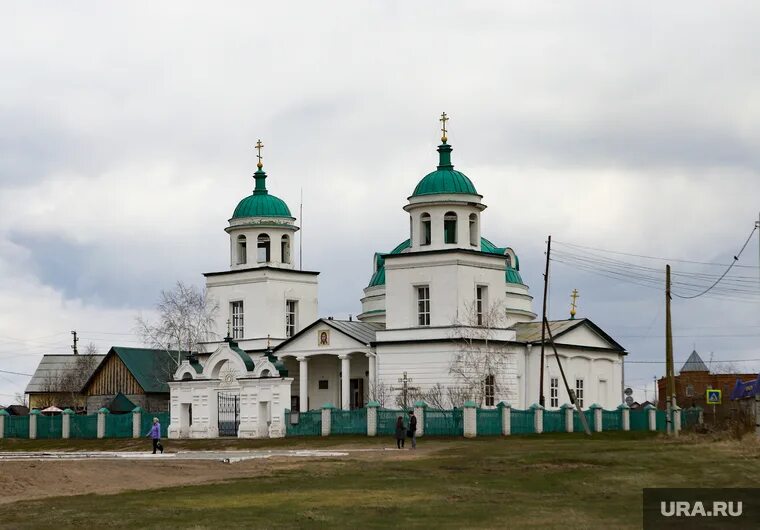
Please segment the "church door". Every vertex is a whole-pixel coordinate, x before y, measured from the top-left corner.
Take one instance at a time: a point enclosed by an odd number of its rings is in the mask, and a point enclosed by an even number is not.
[[[351,409],[364,408],[364,382],[362,378],[350,379],[351,404]]]
[[[218,428],[219,436],[237,436],[238,432],[240,413],[240,408],[239,395],[235,394],[219,392],[218,397]]]

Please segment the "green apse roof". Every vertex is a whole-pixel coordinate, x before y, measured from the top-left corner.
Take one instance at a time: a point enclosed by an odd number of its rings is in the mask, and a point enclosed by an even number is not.
[[[411,246],[411,242],[408,238],[387,254],[375,253],[376,270],[371,277],[368,287],[372,287],[381,285],[385,285],[385,275],[384,264],[386,255],[399,254],[403,252]],[[519,271],[519,259],[515,253],[515,263],[511,266],[507,266],[505,270],[505,279],[506,283],[519,284],[523,284]],[[497,247],[491,242],[485,238],[481,238],[481,251],[485,253],[500,255],[504,255],[506,247]]]
[[[438,146],[439,158],[439,164],[436,171],[434,171],[425,176],[417,185],[412,196],[417,196],[437,194],[472,194],[477,195],[477,191],[469,178],[461,172],[455,170],[451,162],[451,155],[452,147],[445,143]]]
[[[232,218],[259,217],[292,217],[290,210],[284,201],[277,197],[269,194],[266,188],[265,182],[267,175],[262,169],[258,169],[254,175],[256,183],[253,194],[241,200],[235,209]]]

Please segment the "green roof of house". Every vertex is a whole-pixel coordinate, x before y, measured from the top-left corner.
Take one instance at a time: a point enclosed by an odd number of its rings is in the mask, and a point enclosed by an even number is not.
[[[445,143],[438,146],[439,160],[439,164],[436,170],[426,175],[417,185],[412,195],[417,196],[437,194],[470,194],[477,195],[477,191],[469,178],[459,171],[454,170],[454,166],[451,162],[451,156],[452,147]]]
[[[387,254],[375,253],[375,271],[370,280],[368,287],[385,285],[385,269],[384,271],[385,256],[395,254],[399,254],[411,247],[411,243],[410,239],[406,239]],[[506,283],[519,284],[523,284],[519,271],[519,259],[515,253],[515,263],[511,266],[507,266],[505,272],[505,279]],[[491,242],[485,238],[481,238],[481,251],[485,253],[500,255],[504,255],[507,247],[497,247]]]
[[[117,355],[145,393],[169,393],[169,388],[166,382],[171,380],[177,368],[177,352],[169,353],[163,350],[114,346],[109,351],[106,357],[84,386],[85,389],[97,377],[110,355]],[[179,352],[180,362],[188,358],[188,352]]]
[[[292,217],[291,213],[286,203],[278,197],[269,194],[265,184],[267,176],[264,170],[260,169],[255,172],[254,177],[256,184],[253,194],[241,200],[235,209],[232,218],[259,217]]]
[[[106,408],[112,413],[125,413],[132,412],[136,407],[134,403],[126,397],[123,393],[120,392],[119,391]]]

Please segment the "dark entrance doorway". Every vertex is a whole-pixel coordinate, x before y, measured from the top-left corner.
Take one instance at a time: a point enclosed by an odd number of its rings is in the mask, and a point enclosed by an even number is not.
[[[351,409],[364,408],[364,381],[362,378],[350,379],[350,405]]]
[[[218,393],[218,428],[219,436],[237,436],[238,432],[240,411],[239,395],[227,393]]]

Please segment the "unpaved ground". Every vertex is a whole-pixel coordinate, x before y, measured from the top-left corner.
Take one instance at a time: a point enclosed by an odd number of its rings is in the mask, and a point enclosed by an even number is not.
[[[65,460],[48,459],[0,461],[0,505],[19,501],[71,495],[94,494],[111,494],[125,491],[222,482],[226,480],[270,475],[279,471],[298,469],[309,463],[314,464],[315,457],[275,455],[269,457],[235,461],[240,454],[236,451],[228,453],[234,463],[224,463],[223,458],[203,459],[181,456],[158,458],[121,458]],[[337,451],[347,454],[320,460],[319,466],[332,466],[336,461],[353,460],[404,460],[418,458],[429,451],[359,450],[350,449]]]

